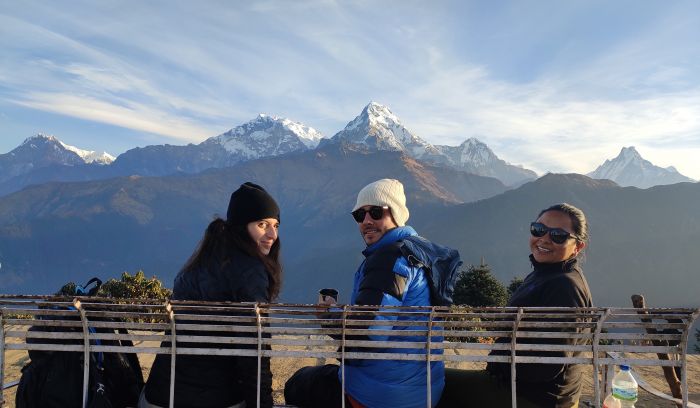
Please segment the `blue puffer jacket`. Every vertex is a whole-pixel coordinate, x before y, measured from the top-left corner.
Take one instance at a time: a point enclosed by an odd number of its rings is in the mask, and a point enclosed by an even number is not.
[[[423,268],[411,266],[401,251],[401,241],[410,236],[417,236],[416,230],[408,226],[391,229],[377,242],[367,247],[363,252],[365,259],[356,272],[351,300],[351,304],[364,305],[414,306],[431,306],[429,279]],[[346,391],[359,402],[370,408],[411,407],[422,408],[426,406],[427,388],[427,370],[425,361],[357,360],[347,360],[345,368]],[[398,333],[393,336],[370,336],[371,340],[390,341],[423,341],[425,339],[400,335],[401,331],[411,329],[411,326],[401,325],[400,320],[426,320],[427,317],[406,316],[396,317],[377,316],[375,320],[387,320],[386,326],[370,326],[374,330],[394,330]],[[431,405],[435,406],[439,400],[444,386],[444,362],[432,362],[431,367]],[[400,349],[402,353],[425,354],[425,349]],[[433,269],[433,276],[447,272]],[[442,341],[441,337],[435,336],[432,341]],[[397,349],[385,351],[397,353]],[[457,259],[458,254],[453,251]]]

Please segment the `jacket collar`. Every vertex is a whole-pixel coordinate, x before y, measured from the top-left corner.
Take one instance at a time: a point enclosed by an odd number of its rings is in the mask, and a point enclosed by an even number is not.
[[[365,257],[367,257],[380,248],[384,246],[395,242],[403,239],[409,236],[417,235],[417,233],[412,227],[408,226],[394,228],[386,232],[380,239],[380,240],[370,245],[364,250],[362,252]]]
[[[555,263],[543,263],[537,262],[532,254],[530,254],[529,258],[535,272],[542,273],[547,273],[568,272],[572,270],[577,266],[578,262],[578,258],[574,257],[564,261]]]

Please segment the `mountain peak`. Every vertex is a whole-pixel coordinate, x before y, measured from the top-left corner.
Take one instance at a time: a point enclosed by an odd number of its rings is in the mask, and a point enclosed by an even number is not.
[[[414,158],[424,158],[428,156],[439,154],[435,147],[412,133],[402,125],[400,119],[387,107],[374,101],[365,106],[360,114],[347,124],[345,128],[332,137],[332,142],[358,146],[371,151],[401,151]]]
[[[34,150],[42,148],[48,148],[57,151],[65,150],[76,154],[86,163],[109,164],[115,160],[115,157],[105,152],[98,152],[85,150],[66,144],[54,136],[40,132],[35,135],[28,138],[19,146],[22,147],[27,147]],[[71,159],[66,163],[74,164]]]
[[[474,150],[479,150],[486,151],[492,154],[494,153],[491,150],[486,144],[474,137],[471,137],[462,142],[459,147],[463,149]]]
[[[22,145],[33,144],[31,143],[42,142],[47,142],[60,143],[60,142],[56,137],[52,135],[48,135],[41,132],[40,132],[35,135],[30,137],[29,137],[23,141]]]
[[[254,119],[247,123],[264,124],[271,126],[278,124],[288,131],[292,133],[299,138],[304,145],[311,149],[316,147],[321,139],[323,138],[323,135],[315,129],[305,125],[302,123],[293,121],[289,119],[261,113]]]
[[[500,160],[486,144],[475,138],[472,137],[465,140],[458,148],[459,154],[458,163],[464,164],[465,163],[471,163],[476,166],[484,166],[494,161]]]
[[[315,148],[323,137],[321,133],[314,129],[301,123],[286,119],[261,113],[257,117],[222,134],[211,138],[203,143],[208,144],[219,144],[227,151],[248,160],[287,153],[294,151],[301,151]]]
[[[515,186],[527,181],[536,179],[537,175],[532,171],[512,165],[499,158],[486,144],[475,138],[472,137],[467,139],[458,146],[449,146],[441,145],[435,146],[445,157],[447,163],[454,167],[479,175],[493,177],[497,178],[507,185]]]
[[[392,123],[399,124],[401,123],[398,117],[386,106],[373,101],[372,101],[367,105],[365,106],[360,116],[367,119],[371,122],[380,122],[386,124]]]
[[[620,158],[628,160],[644,160],[637,150],[636,150],[634,146],[629,146],[631,147],[623,147],[620,152],[618,156],[618,158]]]
[[[634,147],[623,147],[616,158],[608,160],[587,175],[593,178],[612,180],[622,186],[633,186],[641,188],[647,188],[656,185],[672,184],[680,182],[693,181],[693,180],[681,174],[674,168],[664,168],[654,165],[649,161],[644,159]]]

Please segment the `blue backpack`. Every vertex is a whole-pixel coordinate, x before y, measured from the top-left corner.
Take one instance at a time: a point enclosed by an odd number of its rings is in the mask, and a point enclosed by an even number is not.
[[[424,268],[429,278],[431,297],[431,302],[433,306],[449,306],[453,304],[452,298],[459,268],[463,264],[458,251],[451,248],[434,243],[420,236],[411,236],[403,239],[400,248],[403,255],[411,265]]]

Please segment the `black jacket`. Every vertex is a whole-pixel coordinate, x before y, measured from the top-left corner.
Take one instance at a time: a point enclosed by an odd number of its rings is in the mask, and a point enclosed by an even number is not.
[[[257,395],[257,357],[211,356],[198,356],[178,355],[176,362],[175,407],[190,408],[219,408],[231,406],[245,400],[248,407],[255,407]],[[260,260],[236,250],[230,262],[223,263],[214,261],[210,267],[193,270],[187,273],[180,273],[175,279],[173,299],[178,300],[226,301],[243,302],[269,302],[268,292],[269,280],[267,271]],[[169,401],[170,355],[158,354],[154,362],[146,387],[146,399],[153,404],[167,407]],[[262,358],[261,369],[261,407],[272,407],[272,377],[269,358]],[[204,346],[200,343],[192,346],[225,348],[225,345],[209,344]],[[196,333],[202,335],[225,335],[221,332]],[[164,342],[161,347],[170,347],[169,342]],[[177,343],[181,347],[187,344]]]
[[[562,262],[550,264],[538,263],[531,254],[530,259],[534,269],[525,279],[509,300],[508,306],[517,307],[592,307],[592,297],[586,280],[575,258]],[[516,375],[518,386],[517,392],[536,402],[543,407],[569,407],[578,400],[581,392],[583,367],[575,364],[524,364],[517,364]],[[531,343],[581,345],[587,343],[585,339],[526,339],[518,339],[518,343]],[[510,381],[510,365],[502,363],[489,363],[486,369],[505,381]],[[518,352],[519,355],[564,356],[579,356],[581,352]],[[497,342],[510,342],[510,338],[497,339]],[[495,352],[491,354],[509,354],[509,352]],[[590,332],[590,329],[582,329],[578,332]]]

